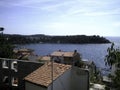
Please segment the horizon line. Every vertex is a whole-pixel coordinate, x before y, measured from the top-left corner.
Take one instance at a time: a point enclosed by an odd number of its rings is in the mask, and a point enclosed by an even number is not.
[[[16,35],[22,35],[26,36],[35,35],[40,35],[53,36],[74,36],[81,35],[90,36],[94,36],[107,37],[120,37],[120,36],[113,36],[115,35],[111,36],[113,35],[109,36],[107,34],[107,36],[95,34],[90,35],[84,34],[75,34],[63,35],[65,34],[61,35],[51,34],[36,34],[38,33],[34,34],[25,34],[15,33],[11,34],[13,33],[3,33],[3,34]]]

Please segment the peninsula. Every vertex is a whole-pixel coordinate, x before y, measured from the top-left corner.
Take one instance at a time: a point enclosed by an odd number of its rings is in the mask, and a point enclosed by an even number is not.
[[[13,34],[13,35],[8,34],[4,34],[5,38],[7,38],[8,42],[12,43],[13,44],[23,44],[38,43],[51,43],[66,44],[100,44],[105,43],[109,43],[111,42],[107,39],[98,35],[87,36],[85,35],[76,35],[62,36],[53,36],[40,34],[34,35],[17,35]]]

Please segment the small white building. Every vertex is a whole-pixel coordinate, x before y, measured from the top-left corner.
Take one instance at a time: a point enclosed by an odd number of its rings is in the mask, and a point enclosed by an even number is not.
[[[72,67],[69,65],[62,64],[56,63],[52,63],[48,62],[50,63],[45,63],[44,65],[33,72],[27,76],[25,78],[25,90],[89,90],[89,75],[88,71],[80,69],[81,68],[76,67]]]

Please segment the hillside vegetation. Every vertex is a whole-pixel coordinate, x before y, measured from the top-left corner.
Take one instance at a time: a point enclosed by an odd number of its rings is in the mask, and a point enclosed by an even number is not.
[[[37,35],[10,35],[6,34],[4,35],[7,40],[7,42],[9,42],[13,44],[22,44],[37,43],[55,43],[70,44],[82,44],[99,43],[97,44],[106,43],[110,43],[110,41],[103,37],[101,37],[97,35],[98,36],[94,35],[92,36],[80,35],[66,36],[56,36],[42,35],[43,34]]]

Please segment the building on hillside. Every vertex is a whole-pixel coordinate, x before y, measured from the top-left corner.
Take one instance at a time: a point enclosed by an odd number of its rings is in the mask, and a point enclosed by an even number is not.
[[[15,49],[12,51],[16,54],[22,55],[20,54],[24,55],[33,53],[33,50],[24,48],[20,49]]]
[[[33,50],[24,48],[20,49],[15,49],[13,50],[14,54],[14,56],[16,59],[23,60],[36,61],[38,56],[33,53]]]
[[[14,49],[13,51],[15,55],[16,55],[18,59],[22,56],[32,54],[33,52],[33,50],[25,48],[21,48],[19,49]]]
[[[78,64],[81,58],[80,57],[80,54],[76,51],[78,50],[76,50],[72,52],[67,52],[59,50],[60,51],[56,51],[54,52],[50,55],[52,60],[58,63],[68,64],[71,65],[75,65],[77,62]]]
[[[25,90],[89,90],[89,74],[87,70],[84,70],[74,66],[75,67],[72,67],[69,65],[62,64],[58,63],[54,63],[48,62],[50,63],[46,63],[42,66],[27,76],[25,78]]]
[[[24,80],[23,80],[25,76],[26,76],[38,68],[44,64],[42,64],[37,62],[33,62],[21,60],[12,59],[0,58],[0,90],[14,90],[12,89],[17,90],[24,90],[25,86],[24,88]]]

